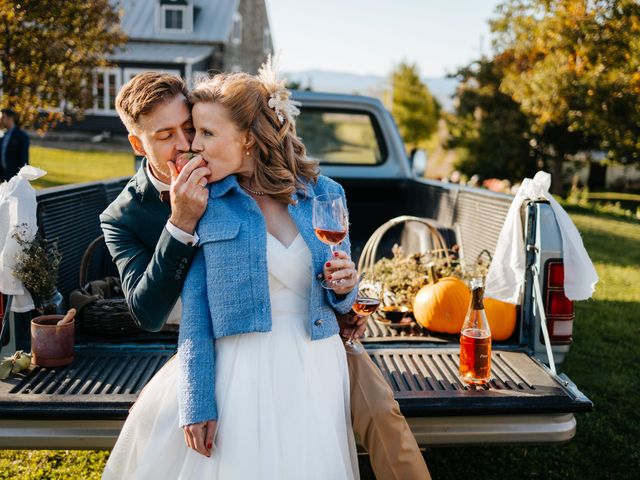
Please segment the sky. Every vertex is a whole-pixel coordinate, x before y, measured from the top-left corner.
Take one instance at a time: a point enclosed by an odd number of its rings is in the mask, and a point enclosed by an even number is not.
[[[266,0],[275,50],[281,54],[280,65],[283,70],[291,72],[315,69],[386,76],[403,59],[417,64],[423,77],[442,77],[479,57],[481,50],[486,54],[490,53],[490,36],[488,20],[494,16],[495,7],[502,2],[494,0]]]

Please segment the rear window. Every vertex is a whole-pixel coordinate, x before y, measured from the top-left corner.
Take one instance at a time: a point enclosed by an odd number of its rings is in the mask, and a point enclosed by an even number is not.
[[[366,113],[360,112],[318,110],[306,108],[302,112],[296,123],[297,133],[302,139],[306,147],[308,156],[318,159],[321,164],[342,164],[377,165],[384,162],[386,155],[384,146],[381,140],[380,129],[374,117]]]

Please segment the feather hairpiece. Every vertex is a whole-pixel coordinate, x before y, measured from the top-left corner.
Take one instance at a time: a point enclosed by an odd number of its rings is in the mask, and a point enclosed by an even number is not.
[[[279,57],[274,58],[269,54],[266,61],[260,68],[257,76],[258,80],[262,83],[269,94],[268,106],[274,110],[281,124],[287,119],[291,124],[295,124],[295,118],[300,112],[299,107],[300,103],[290,99],[291,93],[286,87],[286,79],[279,78],[278,63]]]

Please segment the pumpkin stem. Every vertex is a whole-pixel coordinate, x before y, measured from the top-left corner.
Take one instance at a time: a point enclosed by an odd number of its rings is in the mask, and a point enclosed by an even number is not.
[[[428,283],[430,284],[434,284],[438,283],[439,279],[439,277],[436,270],[434,262],[430,262],[427,266],[427,271]]]

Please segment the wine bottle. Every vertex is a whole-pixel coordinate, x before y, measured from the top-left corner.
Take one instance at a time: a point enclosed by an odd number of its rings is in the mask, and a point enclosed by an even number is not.
[[[483,303],[484,286],[482,279],[475,278],[471,281],[472,299],[462,327],[460,339],[460,366],[459,371],[461,379],[466,383],[472,385],[482,385],[488,383],[491,378],[491,333]]]

